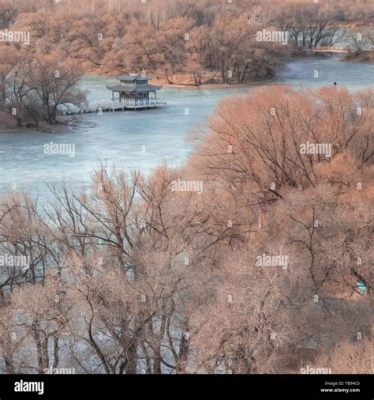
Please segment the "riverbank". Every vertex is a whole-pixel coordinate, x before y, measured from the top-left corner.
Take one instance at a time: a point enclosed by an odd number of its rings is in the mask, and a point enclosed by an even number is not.
[[[22,132],[26,131],[46,133],[55,134],[64,132],[68,128],[70,128],[70,126],[62,123],[54,125],[40,124],[38,127],[33,125],[25,125],[21,126],[21,127],[17,125],[16,120],[12,125],[7,124],[3,125],[3,120],[0,114],[0,135],[3,134]]]
[[[2,127],[0,124],[0,134],[15,133],[22,131],[38,132],[47,133],[51,133],[51,134],[63,132],[66,128],[68,126],[60,124],[62,125],[45,126],[41,126],[37,127],[33,126],[21,126],[21,127],[16,125],[13,127]]]
[[[367,63],[374,63],[374,50],[369,50],[371,51],[364,51],[357,53],[350,53],[343,57],[342,61],[356,62]]]
[[[190,75],[179,75],[172,78],[179,83],[175,83],[168,81],[164,78],[154,77],[150,73],[150,83],[163,86],[163,88],[172,89],[201,90],[224,89],[247,88],[269,84],[276,82],[281,72],[288,63],[304,59],[310,59],[314,58],[319,59],[323,57],[327,59],[335,57],[334,52],[315,52],[303,49],[304,50],[297,50],[290,54],[284,55],[275,75],[270,77],[254,81],[250,81],[239,83],[234,82],[228,83],[224,83],[218,82],[218,78],[214,83],[215,77],[220,73],[217,71],[211,72],[212,76],[210,77],[205,76],[202,83],[200,85],[196,85]],[[119,71],[110,73],[99,68],[94,69],[89,71],[84,75],[93,77],[98,76],[111,80],[115,80],[116,77],[120,75]],[[343,54],[338,53],[343,58]]]
[[[195,90],[210,89],[241,88],[255,86],[268,83],[275,80],[276,76],[269,78],[255,81],[251,81],[240,83],[233,82],[231,83],[202,83],[198,85],[192,82],[192,80],[188,81],[187,79],[181,81],[177,83],[171,83],[164,79],[159,78],[155,78],[151,75],[150,83],[164,87],[162,88],[177,89],[197,89]],[[119,73],[112,73],[114,74],[104,73],[99,70],[92,70],[85,74],[87,76],[99,76],[104,77],[110,79],[114,79],[121,74]]]
[[[3,111],[0,111],[0,134],[3,133],[11,132],[17,129],[17,124],[16,120],[7,113]]]
[[[254,82],[240,83],[235,83],[225,84],[221,83],[211,84],[194,85],[188,84],[178,84],[162,83],[158,81],[152,81],[156,84],[159,84],[166,88],[171,89],[178,89],[197,90],[201,90],[224,89],[230,89],[251,87],[264,85],[265,84],[269,84],[276,81],[276,77]]]
[[[224,83],[222,77],[222,72],[217,70],[203,70],[197,80],[192,73],[179,73],[171,75],[167,77],[158,75],[151,72],[145,72],[150,78],[150,83],[168,88],[184,89],[182,88],[193,89],[231,88],[251,86],[270,82],[276,78],[278,73],[282,68],[285,62],[293,55],[289,52],[282,55],[277,61],[272,72],[266,64],[258,70],[263,70],[263,73],[256,72],[256,74],[252,71],[246,75],[247,80],[239,83],[233,75],[232,79],[227,76],[228,83]],[[141,74],[143,71],[115,71],[102,68],[93,68],[85,72],[85,76],[100,76],[115,81],[117,76],[130,72]]]

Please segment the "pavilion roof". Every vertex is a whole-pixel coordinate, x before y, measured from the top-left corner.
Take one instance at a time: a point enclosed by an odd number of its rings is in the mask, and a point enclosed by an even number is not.
[[[148,84],[125,84],[119,85],[107,86],[108,89],[114,92],[129,92],[127,93],[136,92],[145,92],[156,91],[161,90],[162,86],[151,85],[147,83]]]
[[[136,74],[130,74],[128,75],[123,75],[116,77],[121,81],[129,82],[140,81],[146,81],[150,80],[150,78],[144,75]]]

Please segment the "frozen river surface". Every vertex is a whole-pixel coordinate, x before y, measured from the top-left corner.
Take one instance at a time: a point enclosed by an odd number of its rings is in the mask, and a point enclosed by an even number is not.
[[[29,191],[42,197],[47,194],[46,183],[58,183],[64,180],[76,188],[87,186],[94,169],[102,162],[128,170],[136,168],[145,173],[149,173],[154,167],[164,162],[172,166],[178,165],[185,162],[192,148],[189,132],[203,129],[218,102],[226,96],[251,90],[247,88],[190,90],[166,88],[160,91],[160,96],[168,102],[168,106],[162,109],[139,112],[134,111],[86,115],[82,116],[80,127],[74,130],[67,128],[64,132],[51,134],[29,131],[0,134],[0,193],[6,193],[13,189]],[[336,57],[314,57],[290,62],[279,75],[276,81],[299,87],[331,85],[334,81],[353,90],[374,86],[374,65],[342,62]],[[109,79],[101,77],[85,77],[81,83],[82,88],[88,91],[88,99],[92,101],[109,99],[111,94],[106,88]],[[45,144],[68,144],[74,152],[50,155],[45,153]]]

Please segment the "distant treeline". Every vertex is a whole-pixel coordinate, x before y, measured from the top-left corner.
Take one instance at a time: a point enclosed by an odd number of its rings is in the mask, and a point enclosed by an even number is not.
[[[279,1],[237,0],[233,1],[191,0],[147,0],[143,2],[138,0],[86,1],[74,2],[70,0],[52,1],[17,1],[1,0],[0,5],[0,27],[32,31],[31,42],[28,51],[45,54],[56,53],[58,57],[78,60],[85,70],[93,70],[108,74],[127,71],[150,71],[158,78],[171,83],[189,83],[197,85],[204,83],[240,83],[270,78],[275,74],[281,54],[285,54],[285,47],[275,43],[256,42],[256,32],[262,29],[288,30],[303,48],[311,48],[323,43],[331,44],[335,36],[335,24],[369,20],[374,16],[374,5],[365,1],[346,1],[334,2],[321,0],[317,3],[310,1]]]
[[[84,101],[84,96],[75,90],[75,86],[84,71],[110,75],[143,71],[168,84],[185,84],[198,86],[204,84],[240,84],[273,78],[282,62],[284,57],[321,46],[333,45],[341,33],[340,26],[363,24],[374,16],[374,5],[364,1],[334,2],[322,0],[317,3],[307,1],[203,0],[142,0],[83,1],[76,3],[70,0],[36,1],[0,0],[0,31],[6,39],[17,37],[7,36],[7,32],[16,32],[18,38],[26,37],[27,41],[0,40],[0,110],[2,127],[28,125],[39,126],[43,121],[50,125],[56,123],[58,106],[65,104],[76,104]],[[367,34],[363,41],[353,34],[351,38],[353,55],[360,54],[368,41],[374,42],[374,35]],[[259,40],[258,32],[277,33],[271,40]]]

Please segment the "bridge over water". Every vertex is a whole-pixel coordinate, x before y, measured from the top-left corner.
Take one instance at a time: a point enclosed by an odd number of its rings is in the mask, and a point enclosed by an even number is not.
[[[60,107],[59,112],[60,115],[72,115],[88,113],[96,113],[100,114],[106,112],[114,112],[130,110],[137,110],[154,109],[163,107],[167,105],[167,102],[160,100],[162,99],[156,98],[158,99],[146,99],[142,100],[138,99],[123,99],[122,101],[114,100],[104,100],[93,102],[88,102],[83,104],[79,106],[73,105],[67,105]]]

